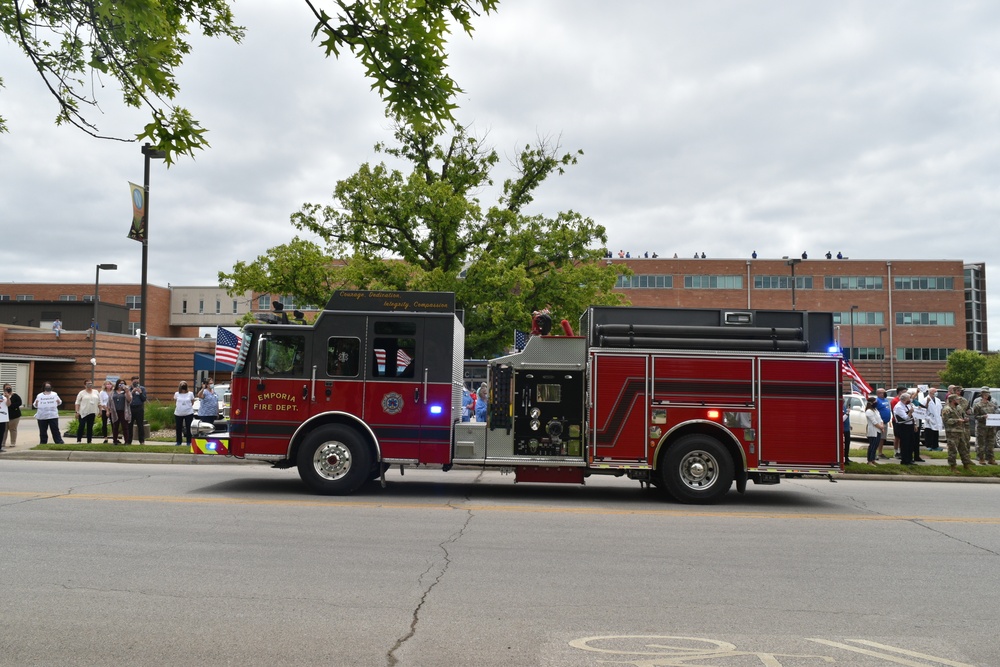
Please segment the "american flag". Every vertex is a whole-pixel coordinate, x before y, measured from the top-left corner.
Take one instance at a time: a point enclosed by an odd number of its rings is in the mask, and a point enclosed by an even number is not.
[[[397,352],[397,373],[400,373],[407,368],[412,361],[412,359],[404,350],[400,349]]]
[[[216,361],[232,364],[236,364],[241,344],[243,339],[238,335],[233,333],[222,327],[217,327],[217,336],[215,356]]]
[[[866,396],[872,392],[872,388],[864,380],[860,375],[848,361],[842,358],[842,373],[851,379],[852,383],[852,389],[855,385],[860,389],[860,393],[862,393]]]
[[[386,354],[386,349],[376,348],[374,350],[376,359],[376,363],[378,368],[378,372],[381,376],[385,374]]]
[[[514,345],[515,351],[522,351],[526,345],[530,337],[530,333],[515,329],[514,338]]]

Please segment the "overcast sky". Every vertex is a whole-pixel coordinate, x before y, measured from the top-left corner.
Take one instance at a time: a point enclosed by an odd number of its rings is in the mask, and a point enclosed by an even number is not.
[[[551,215],[571,207],[607,227],[611,249],[743,258],[755,249],[762,258],[841,251],[852,258],[949,259],[988,263],[991,348],[1000,347],[1000,223],[1000,133],[1000,4],[993,2],[910,2],[712,1],[501,0],[498,14],[477,20],[474,39],[455,35],[450,50],[453,75],[464,89],[457,117],[507,156],[538,137],[557,138],[565,150],[584,150],[580,164],[542,186],[531,212]],[[328,204],[335,183],[376,157],[373,144],[393,139],[381,104],[353,59],[328,60],[308,38],[313,23],[304,3],[239,0],[234,13],[248,31],[243,45],[197,38],[180,76],[182,103],[210,130],[211,149],[169,168],[152,164],[150,204],[150,282],[161,285],[217,284],[217,273],[292,238],[289,216],[305,202]],[[7,43],[0,43],[0,106],[11,133],[0,136],[0,261],[5,281],[90,282],[97,262],[118,263],[118,273],[102,275],[102,282],[139,282],[141,245],[125,238],[132,214],[127,181],[142,182],[140,146],[93,139],[70,127],[55,127],[56,106],[27,62]],[[148,119],[145,113],[121,110],[120,97],[107,81],[98,125],[105,134],[134,135]]]

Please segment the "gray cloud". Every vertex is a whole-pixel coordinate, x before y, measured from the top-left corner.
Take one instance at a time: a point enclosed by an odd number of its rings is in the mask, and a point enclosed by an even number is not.
[[[584,149],[580,164],[543,186],[534,206],[544,214],[571,207],[607,226],[612,248],[741,258],[755,248],[763,257],[842,250],[851,257],[938,258],[996,263],[1000,142],[994,130],[1000,109],[1000,6],[986,2],[685,2],[639,1],[611,4],[594,0],[506,0],[496,15],[480,20],[473,40],[460,33],[452,38],[453,75],[465,87],[458,116],[509,156],[538,136],[558,138],[566,150]],[[199,39],[181,75],[183,103],[210,128],[211,150],[169,169],[153,164],[151,201],[151,279],[159,284],[211,283],[219,271],[293,237],[287,217],[305,201],[327,203],[335,182],[376,157],[371,145],[392,139],[390,125],[356,62],[327,60],[308,37],[312,22],[304,5],[247,0],[236,5],[237,18],[249,27],[245,45]],[[3,43],[0,52],[6,86],[0,97],[12,133],[0,138],[0,215],[4,237],[0,257],[9,280],[89,281],[96,261],[119,263],[116,281],[137,281],[140,247],[124,238],[130,214],[125,181],[142,181],[142,162],[137,145],[97,141],[51,123],[56,110],[21,57]],[[102,130],[129,136],[145,121],[142,113],[121,110],[111,88],[102,91]],[[1000,299],[991,283],[990,310],[1000,315]]]

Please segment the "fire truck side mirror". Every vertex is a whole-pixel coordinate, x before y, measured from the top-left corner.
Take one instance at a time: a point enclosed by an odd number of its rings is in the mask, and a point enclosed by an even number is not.
[[[261,376],[267,352],[267,339],[265,335],[261,335],[257,341],[255,365],[257,374]]]

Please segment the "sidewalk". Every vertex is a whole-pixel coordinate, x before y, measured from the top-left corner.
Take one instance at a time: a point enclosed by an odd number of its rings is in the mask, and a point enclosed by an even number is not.
[[[9,436],[4,452],[0,454],[0,460],[22,460],[139,463],[170,464],[257,464],[269,462],[240,459],[219,455],[193,455],[187,447],[177,447],[177,453],[157,453],[130,451],[128,446],[121,446],[120,451],[106,452],[97,452],[62,450],[33,450],[32,448],[40,444],[39,430],[35,418],[22,418],[18,425],[18,436],[16,446],[10,447]],[[67,425],[72,421],[73,417],[59,417],[60,433],[65,433]],[[64,443],[76,443],[75,434],[71,437],[63,435]],[[103,441],[103,436],[98,436],[99,427],[94,430],[94,442]]]

